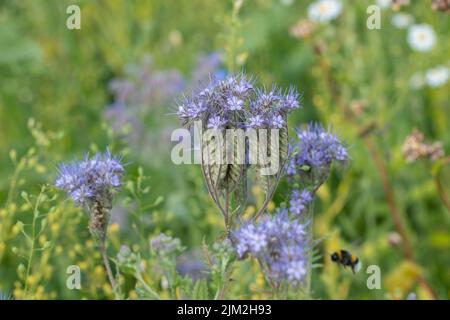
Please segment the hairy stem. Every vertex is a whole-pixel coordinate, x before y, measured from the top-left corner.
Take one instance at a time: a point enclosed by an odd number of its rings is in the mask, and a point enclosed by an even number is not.
[[[99,247],[101,255],[102,255],[103,263],[105,267],[109,281],[112,287],[114,293],[117,299],[117,292],[118,286],[117,288],[117,283],[113,274],[107,253],[105,242],[106,241],[101,241]]]
[[[225,197],[225,214],[224,218],[225,220],[225,224],[227,235],[228,238],[230,234],[230,219],[229,219],[230,195],[229,191],[227,189]]]
[[[313,251],[314,247],[313,243],[314,239],[313,214],[314,207],[312,203],[308,209],[307,217],[306,221],[307,225],[307,244],[308,246],[307,251],[308,253],[307,262],[306,288],[305,289],[307,296],[311,296],[312,278],[312,267]]]
[[[154,299],[159,300],[160,300],[160,298],[158,294],[146,283],[141,274],[140,271],[136,270],[135,275],[135,277],[137,280],[144,288],[149,294],[153,296]]]

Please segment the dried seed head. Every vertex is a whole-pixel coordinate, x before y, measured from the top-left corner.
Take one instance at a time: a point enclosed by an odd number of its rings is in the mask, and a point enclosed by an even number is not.
[[[450,0],[433,0],[432,5],[432,9],[436,11],[441,11],[446,13],[450,13]]]
[[[427,158],[433,161],[435,161],[441,158],[445,155],[442,142],[438,141],[431,144],[424,143],[425,138],[423,133],[416,129],[415,128],[410,135],[406,137],[404,144],[403,142],[402,151],[404,156],[407,162],[412,162],[416,161],[421,158]]]
[[[365,112],[367,108],[367,104],[365,101],[359,100],[355,100],[351,102],[350,108],[353,113],[357,116],[359,117],[363,115]]]
[[[304,39],[310,37],[310,35],[314,32],[316,28],[316,24],[309,20],[305,19],[301,19],[294,25],[289,29],[289,32],[294,38],[299,39]]]

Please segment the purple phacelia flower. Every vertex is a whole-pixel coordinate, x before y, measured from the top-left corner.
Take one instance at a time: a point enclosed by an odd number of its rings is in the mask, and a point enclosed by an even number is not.
[[[290,213],[296,216],[299,216],[305,213],[309,205],[313,200],[314,198],[313,194],[309,191],[304,189],[301,193],[298,189],[294,189],[291,195],[291,197],[289,205],[290,205],[289,209]]]
[[[254,106],[255,109],[261,112],[268,112],[276,107],[276,105],[281,99],[280,90],[274,87],[269,91],[262,90],[258,90],[256,103]]]
[[[239,258],[243,258],[245,256],[249,253],[256,255],[267,245],[267,238],[266,234],[260,232],[260,227],[253,224],[246,224],[239,229],[236,233],[236,237],[238,240],[236,247],[237,253]]]
[[[333,161],[342,162],[346,162],[348,159],[348,154],[347,150],[335,135],[330,132],[325,131],[323,127],[317,124],[310,124],[305,130],[301,130],[296,133],[300,142],[299,145],[299,151],[297,159],[297,165],[306,165],[314,167],[320,167],[330,165]]]
[[[205,102],[203,101],[192,101],[186,100],[184,105],[179,106],[177,114],[178,115],[180,119],[182,119],[186,122],[190,121],[191,120],[198,120],[202,118],[204,114],[207,110],[207,106]]]
[[[299,105],[299,101],[295,101],[300,96],[291,88],[286,95],[282,94],[281,90],[274,87],[269,91],[262,90],[256,88],[252,80],[243,74],[229,76],[227,79],[221,80],[212,77],[209,85],[198,93],[194,93],[192,97],[185,99],[179,105],[177,114],[182,121],[184,125],[190,126],[195,120],[201,120],[205,126],[208,126],[208,121],[213,117],[219,116],[227,120],[227,125],[231,128],[241,128],[243,125],[252,128],[262,128],[266,126],[269,128],[282,128],[286,127],[286,118],[288,114]]]
[[[279,283],[283,281],[288,281],[295,285],[305,281],[306,271],[310,246],[307,239],[306,224],[302,223],[297,220],[291,220],[286,209],[279,209],[273,217],[266,216],[259,222],[245,224],[233,234],[235,241],[235,247],[239,258],[243,258],[251,256],[257,259],[261,264],[264,271],[269,278]]]
[[[303,260],[290,260],[286,262],[285,272],[287,280],[294,283],[302,282],[305,277],[307,273],[307,270],[306,259],[301,259]]]
[[[231,96],[228,100],[227,102],[227,106],[228,110],[233,111],[238,111],[243,109],[244,107],[244,101],[239,98],[235,96]]]
[[[271,128],[280,129],[284,127],[285,125],[285,121],[281,115],[276,115],[274,116],[269,118],[269,125]]]
[[[240,77],[238,78],[234,78],[233,87],[233,93],[239,98],[244,100],[248,99],[253,92],[254,88],[253,87],[252,81],[251,79],[247,79],[244,77]]]
[[[60,172],[55,184],[57,187],[67,192],[69,196],[73,199],[76,205],[90,207],[94,202],[98,202],[105,207],[110,208],[113,193],[119,189],[121,185],[121,178],[124,172],[124,169],[120,158],[112,156],[109,151],[103,154],[98,154],[92,158],[86,156],[84,160],[79,162],[75,162],[71,164],[62,164],[58,167]]]
[[[287,173],[292,176],[299,176],[302,183],[315,189],[325,182],[329,174],[332,163],[342,164],[346,164],[348,160],[348,153],[347,149],[334,134],[328,131],[318,124],[310,124],[307,128],[297,131],[298,142],[294,147],[297,151],[291,159],[287,167]]]
[[[212,116],[208,121],[208,125],[206,126],[210,129],[222,129],[226,124],[226,120],[219,116]]]
[[[300,103],[300,96],[292,87],[284,97],[281,103],[281,109],[283,112],[287,112],[300,108],[301,104]]]
[[[263,127],[265,123],[265,121],[263,117],[261,115],[257,114],[258,115],[250,116],[249,119],[248,127],[256,129],[259,128]]]

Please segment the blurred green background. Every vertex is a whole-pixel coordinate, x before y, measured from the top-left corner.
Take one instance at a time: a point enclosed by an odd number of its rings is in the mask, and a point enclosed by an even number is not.
[[[219,238],[223,230],[221,218],[209,198],[198,166],[175,166],[170,160],[170,131],[180,126],[174,112],[176,98],[197,86],[209,71],[218,75],[243,70],[269,85],[276,81],[281,87],[295,86],[303,95],[304,108],[295,112],[289,120],[292,128],[313,120],[329,125],[348,144],[351,157],[350,166],[343,172],[334,174],[320,192],[316,207],[315,235],[323,240],[324,255],[339,248],[348,248],[363,260],[363,271],[356,275],[345,272],[325,259],[324,267],[315,271],[313,280],[314,298],[331,299],[403,299],[412,291],[420,298],[438,297],[446,300],[450,293],[450,212],[440,198],[450,192],[450,170],[427,160],[408,163],[402,155],[402,144],[415,127],[423,132],[427,141],[441,141],[446,151],[450,150],[450,86],[412,88],[409,80],[415,74],[440,65],[450,66],[450,22],[448,14],[432,10],[430,1],[413,1],[410,5],[381,10],[381,30],[368,30],[366,8],[374,1],[344,1],[341,15],[330,23],[315,25],[309,34],[298,36],[292,28],[299,20],[306,19],[309,1],[291,0],[257,0],[240,2],[193,0],[187,1],[159,0],[64,1],[2,0],[0,8],[0,291],[13,294],[15,298],[58,299],[111,297],[105,275],[89,234],[86,215],[61,196],[42,207],[44,215],[48,212],[45,230],[35,237],[43,250],[36,251],[27,274],[29,244],[18,220],[30,227],[35,209],[27,203],[25,193],[37,195],[42,185],[55,180],[58,162],[79,158],[86,152],[103,151],[108,146],[115,152],[123,154],[127,165],[127,188],[118,199],[110,232],[112,256],[124,243],[145,255],[149,237],[163,231],[180,239],[188,252],[196,252],[203,242],[210,243]],[[407,43],[407,31],[393,26],[390,19],[399,11],[411,14],[416,22],[431,24],[437,35],[437,45],[427,53],[413,51]],[[259,271],[249,272],[254,266],[248,262],[230,290],[230,298],[264,298]],[[144,82],[138,101],[121,101],[113,87],[114,79]],[[107,113],[119,100],[139,124],[117,128]],[[65,286],[67,265],[78,264],[85,275],[82,290],[68,290]],[[382,289],[367,289],[365,268],[372,263],[381,267]],[[68,30],[66,7],[76,3],[81,9],[81,30]],[[395,218],[399,219],[413,251],[413,258],[405,256],[405,244]],[[157,78],[153,93],[145,96],[145,76]],[[284,200],[285,181],[278,189],[272,208]],[[141,180],[149,190],[144,194],[137,194],[131,185]],[[258,202],[259,189],[253,188],[248,211]],[[168,85],[174,85],[166,94],[157,95]],[[160,283],[149,274],[149,282]],[[137,297],[131,287],[129,297]]]

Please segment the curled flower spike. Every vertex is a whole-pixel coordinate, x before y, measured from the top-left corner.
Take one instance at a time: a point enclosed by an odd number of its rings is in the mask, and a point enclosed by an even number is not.
[[[76,205],[86,207],[90,216],[90,229],[92,233],[104,239],[109,221],[109,211],[112,206],[113,194],[121,188],[121,179],[124,173],[124,169],[120,158],[112,156],[108,150],[106,153],[96,155],[90,159],[87,155],[83,161],[76,162],[69,164],[60,164],[59,169],[60,173],[55,183],[57,187],[67,192],[69,196],[73,199]]]
[[[244,225],[233,234],[235,241],[235,246],[238,257],[242,259],[248,256],[252,256],[258,260],[266,276],[270,282],[279,285],[285,280],[296,286],[304,282],[307,274],[308,260],[308,253],[310,249],[310,245],[307,239],[306,224],[301,223],[297,220],[291,220],[286,209],[279,209],[274,217],[264,216],[260,222],[250,223]]]
[[[256,88],[253,80],[243,74],[237,74],[229,77],[223,80],[212,79],[209,85],[197,94],[190,97],[186,97],[180,101],[177,114],[184,125],[191,125],[194,121],[200,120],[208,125],[210,119],[220,116],[228,125],[228,127],[233,128],[241,127],[242,122],[251,127],[255,126],[259,128],[263,125],[267,125],[267,127],[280,128],[285,125],[285,121],[287,114],[301,106],[300,101],[300,95],[296,92],[294,88],[290,88],[285,94],[278,88],[274,86],[269,90]]]
[[[308,208],[309,204],[314,200],[314,195],[309,191],[304,189],[301,193],[298,189],[294,189],[291,195],[290,203],[290,213],[296,216],[300,216],[305,213]]]
[[[77,206],[82,206],[87,209],[90,218],[89,229],[94,238],[98,241],[99,248],[108,277],[116,297],[118,296],[118,286],[108,258],[105,243],[114,193],[120,189],[121,185],[121,179],[124,173],[124,169],[120,158],[114,156],[108,151],[102,154],[100,153],[91,158],[86,155],[84,160],[68,164],[60,164],[59,169],[60,173],[55,183],[56,187],[66,191],[73,200]]]
[[[263,213],[271,200],[284,170],[288,157],[288,137],[287,118],[290,112],[300,107],[300,95],[292,87],[285,92],[273,85],[270,89],[258,87],[253,79],[243,74],[236,74],[222,80],[212,79],[208,86],[188,97],[184,97],[179,103],[177,114],[183,125],[196,129],[200,128],[204,133],[201,138],[201,159],[202,171],[209,194],[223,215],[227,233],[231,230],[236,217],[243,213],[246,203],[248,191],[247,177],[249,168],[256,168],[256,181],[261,185],[266,196],[262,205],[257,211],[253,218],[255,219]],[[239,135],[242,139],[227,138],[229,133]]]
[[[338,137],[317,124],[310,124],[305,129],[297,131],[297,137],[299,142],[292,148],[297,151],[293,156],[287,167],[287,174],[293,177],[298,176],[302,185],[306,187],[311,187],[315,190],[326,181],[333,163],[342,164],[346,164],[349,158],[347,148],[339,141]]]

